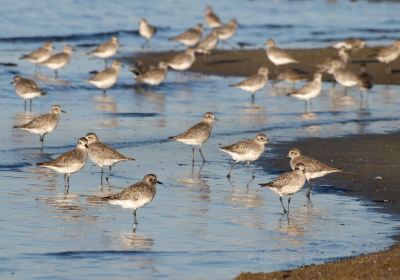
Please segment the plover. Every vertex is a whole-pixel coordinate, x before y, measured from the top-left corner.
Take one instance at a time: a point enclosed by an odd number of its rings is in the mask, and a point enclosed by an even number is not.
[[[219,148],[219,150],[226,153],[230,155],[234,161],[229,170],[227,177],[230,178],[232,170],[235,165],[240,162],[247,162],[248,165],[251,161],[255,161],[261,156],[265,149],[265,144],[269,143],[268,137],[262,133],[258,133],[254,139],[249,139],[237,142],[231,145],[223,146]]]
[[[198,44],[201,39],[203,30],[203,28],[202,24],[198,24],[193,28],[191,28],[180,34],[174,37],[170,38],[170,40],[175,41],[177,41],[188,47],[192,47]]]
[[[285,213],[289,214],[289,209],[291,198],[291,196],[300,191],[304,185],[306,180],[305,172],[305,168],[306,168],[304,164],[298,163],[300,164],[296,164],[292,171],[286,172],[276,178],[271,182],[263,184],[259,184],[260,186],[268,188],[278,194],[282,206]],[[288,204],[287,209],[285,208],[282,200],[282,196],[288,196]]]
[[[194,164],[194,154],[195,146],[199,146],[199,152],[201,155],[204,163],[206,161],[203,154],[201,150],[201,145],[209,139],[212,129],[215,118],[214,113],[208,112],[203,115],[202,121],[196,124],[184,132],[176,136],[169,137],[168,139],[177,141],[192,146],[192,164]]]
[[[236,34],[237,29],[238,25],[236,19],[231,19],[228,23],[220,27],[215,29],[218,35],[218,39],[222,41],[223,43],[227,43],[228,40]]]
[[[106,64],[107,62],[107,58],[108,58],[116,54],[118,50],[119,46],[118,38],[114,36],[112,38],[106,42],[102,43],[89,53],[90,54],[95,56],[99,58],[103,58],[105,61]]]
[[[105,196],[101,197],[101,200],[106,201],[113,205],[118,205],[124,208],[129,209],[133,209],[134,222],[133,227],[133,232],[135,232],[138,223],[137,220],[137,209],[142,207],[149,203],[153,200],[156,193],[156,184],[162,184],[162,182],[158,181],[156,175],[152,174],[147,174],[141,181],[132,185],[118,193]]]
[[[396,40],[389,46],[384,47],[377,52],[376,58],[379,62],[387,64],[389,64],[397,59],[400,55],[400,40]],[[388,67],[384,70],[389,74],[391,73],[391,69],[392,68]]]
[[[367,72],[366,63],[365,65],[364,63],[360,65],[360,73],[358,76],[359,82],[359,86],[362,91],[369,91],[373,86],[373,77]]]
[[[213,30],[200,42],[196,48],[196,52],[198,53],[209,54],[215,49],[218,43],[218,34],[216,30]]]
[[[299,89],[287,94],[301,100],[305,100],[305,111],[307,111],[307,107],[308,101],[316,97],[321,93],[322,87],[322,82],[321,77],[322,79],[322,74],[318,72],[314,74],[314,76],[313,80],[308,83],[304,85]],[[311,101],[310,103],[310,108],[311,106]]]
[[[100,72],[99,72],[89,79],[88,82],[94,85],[98,88],[103,90],[103,93],[106,93],[106,90],[110,88],[117,82],[119,75],[121,67],[121,63],[118,61],[113,61],[111,65],[111,66]]]
[[[213,7],[208,6],[206,7],[205,16],[205,21],[210,28],[217,28],[222,26],[223,25],[221,20],[220,19],[214,12],[212,8]]]
[[[65,45],[62,52],[60,53],[55,54],[51,56],[46,60],[40,63],[41,64],[46,66],[51,69],[55,71],[55,76],[57,79],[58,75],[58,70],[62,68],[67,65],[70,61],[73,52],[73,48],[69,45]]]
[[[260,67],[257,73],[240,82],[239,83],[230,85],[230,87],[235,87],[250,92],[252,95],[252,101],[254,101],[254,98],[255,92],[261,89],[265,86],[268,81],[268,72],[269,74],[268,68],[264,67]]]
[[[27,60],[32,63],[36,65],[36,66],[41,63],[48,59],[52,54],[53,48],[53,44],[50,42],[45,42],[42,47],[39,48],[35,50],[28,54],[23,55],[19,58],[22,59]]]
[[[172,59],[167,60],[167,64],[174,70],[183,71],[188,69],[192,66],[195,61],[196,57],[195,56],[195,50],[193,49],[188,49],[184,52],[178,54],[171,58]]]
[[[156,32],[156,28],[151,25],[145,18],[142,18],[139,23],[139,32],[140,36],[144,37],[146,41],[145,42],[143,45],[143,49],[146,46],[150,46],[150,40],[154,35]]]
[[[340,47],[336,55],[333,56],[328,58],[322,63],[318,65],[317,66],[320,72],[325,72],[333,75],[333,72],[337,69],[346,67],[349,61],[349,56],[345,47]]]
[[[281,81],[285,81],[292,84],[293,89],[295,85],[295,84],[300,81],[308,79],[308,73],[300,69],[296,68],[289,68],[279,73],[277,77],[276,76],[276,80]]]
[[[335,81],[345,87],[345,95],[347,92],[347,88],[350,87],[356,86],[361,84],[361,82],[358,75],[354,73],[350,70],[345,68],[338,68],[334,70],[333,75]]]
[[[32,99],[33,99],[40,96],[46,95],[47,93],[41,90],[38,86],[35,81],[28,79],[22,77],[17,75],[13,79],[12,83],[10,84],[14,84],[17,95],[21,97],[24,101],[24,107],[26,111],[26,103],[28,99],[30,103],[30,108],[31,110],[32,103]]]
[[[95,133],[91,132],[86,134],[86,138],[88,142],[89,150],[88,154],[90,159],[99,166],[101,167],[101,186],[103,183],[103,177],[104,167],[109,167],[109,177],[110,175],[112,166],[117,163],[123,161],[131,160],[135,160],[134,158],[125,156],[109,146],[105,144],[100,141]],[[106,179],[108,182],[108,177]]]
[[[157,68],[153,69],[151,69],[143,73],[139,73],[135,71],[131,71],[136,75],[135,80],[140,83],[144,83],[155,86],[161,84],[166,78],[167,77],[168,65],[165,61],[160,61]]]
[[[31,133],[38,134],[40,135],[40,140],[43,146],[44,136],[47,134],[52,132],[57,126],[60,120],[60,113],[67,113],[61,109],[60,105],[53,105],[51,109],[50,113],[41,115],[35,118],[27,123],[22,125],[17,125],[13,128],[19,128],[27,131]]]
[[[266,42],[266,52],[267,56],[271,62],[275,65],[283,65],[293,63],[299,63],[299,62],[290,56],[287,52],[280,49],[276,47],[276,44],[274,40],[270,39],[269,38]]]
[[[328,174],[338,172],[342,172],[342,170],[329,166],[313,158],[302,155],[301,151],[296,148],[291,148],[287,156],[291,158],[290,165],[293,170],[295,169],[296,165],[301,164],[305,165],[305,174],[308,184],[308,190],[306,194],[308,198],[309,197],[312,189],[312,185],[309,181],[312,179],[322,177]]]
[[[82,136],[79,140],[77,145],[75,149],[66,152],[62,154],[55,159],[48,162],[38,163],[37,162],[37,166],[44,167],[54,170],[59,173],[64,174],[64,184],[65,192],[68,193],[69,191],[69,179],[72,173],[74,173],[82,169],[86,162],[88,151],[88,142],[86,138]]]
[[[343,41],[338,42],[333,45],[333,47],[339,49],[343,47],[347,50],[357,50],[361,49],[365,47],[366,43],[365,41],[357,38],[350,38]]]

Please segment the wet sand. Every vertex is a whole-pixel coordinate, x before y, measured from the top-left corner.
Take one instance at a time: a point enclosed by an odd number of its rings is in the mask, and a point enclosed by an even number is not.
[[[323,62],[328,58],[336,54],[337,50],[333,48],[316,48],[314,49],[286,49],[292,56],[300,62],[300,64],[293,64],[276,67],[268,60],[264,49],[246,50],[218,50],[210,55],[198,55],[196,60],[190,71],[206,74],[211,74],[227,76],[247,76],[255,73],[260,66],[267,66],[270,70],[270,78],[274,79],[280,71],[290,68],[298,68],[310,74],[310,78],[316,70],[315,65]],[[367,63],[367,70],[374,78],[375,84],[400,84],[400,59],[398,59],[391,64],[392,74],[387,74],[388,66],[375,60],[374,57],[380,47],[370,47],[359,50],[350,53],[351,62],[348,68],[356,73],[360,72],[360,63]],[[139,59],[146,65],[157,65],[159,61],[168,59],[174,56],[178,52],[174,51],[158,52],[137,53],[132,57],[125,57],[122,59],[130,64]],[[326,81],[332,80],[332,76],[324,75],[323,78]]]
[[[341,168],[346,172],[339,174],[332,174],[313,181],[313,185],[316,189],[320,185],[337,185],[350,195],[362,197],[368,201],[378,202],[386,213],[400,214],[400,188],[398,188],[399,168],[400,133],[386,135],[368,135],[332,138],[328,139],[320,138],[312,138],[293,143],[280,143],[271,146],[272,151],[277,157],[267,157],[265,161],[260,163],[263,168],[279,173],[288,168],[288,160],[285,156],[291,147],[298,147],[305,154],[316,158],[333,166]],[[363,279],[395,279],[400,274],[400,245],[396,245],[385,251],[336,261],[319,265],[312,265],[288,271],[265,273],[242,273],[235,279]]]

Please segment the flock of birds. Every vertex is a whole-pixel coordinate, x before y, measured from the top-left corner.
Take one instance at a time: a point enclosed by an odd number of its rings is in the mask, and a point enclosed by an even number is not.
[[[170,39],[186,46],[187,50],[166,61],[160,61],[157,67],[146,67],[139,63],[131,69],[137,82],[157,86],[165,80],[169,68],[179,71],[185,71],[192,66],[196,58],[196,53],[209,54],[216,48],[219,41],[226,43],[236,32],[238,25],[234,19],[224,24],[211,8],[207,7],[205,15],[205,21],[211,29],[210,33],[202,39],[203,26],[199,24]],[[136,159],[122,154],[101,141],[95,133],[91,132],[80,138],[75,149],[65,152],[49,162],[38,163],[36,165],[54,170],[64,175],[65,193],[69,191],[69,179],[71,174],[80,171],[84,166],[88,157],[101,168],[101,185],[103,185],[104,169],[108,167],[109,173],[106,179],[108,183],[112,167],[119,162]],[[322,73],[331,74],[337,82],[346,88],[354,86],[367,90],[372,87],[372,77],[364,70],[359,74],[353,73],[346,68],[350,60],[348,51],[362,49],[366,42],[358,39],[350,39],[333,45],[338,49],[337,54],[316,67],[318,71],[313,75],[313,79],[288,94],[306,102],[316,97],[322,92]],[[260,185],[270,189],[278,194],[284,213],[288,213],[291,196],[300,191],[307,181],[308,185],[307,197],[310,196],[312,186],[309,180],[342,170],[327,165],[313,158],[305,156],[297,149],[291,149],[288,154],[292,171],[284,173],[271,182]],[[103,196],[99,199],[134,210],[134,232],[137,224],[136,210],[152,201],[156,193],[156,184],[160,183],[155,174],[148,174],[139,182],[125,189],[120,193]],[[226,177],[230,178],[234,166],[240,162],[253,162],[261,157],[269,140],[265,134],[259,133],[252,139],[243,140],[233,144],[220,147],[221,151],[230,155],[234,162],[230,167]],[[53,54],[53,43],[46,42],[38,49],[21,57],[38,66],[44,65],[55,71],[56,79],[59,70],[68,64],[73,53],[73,47],[66,45],[61,53]],[[203,162],[207,161],[200,147],[210,138],[215,116],[212,112],[206,112],[201,121],[180,134],[169,139],[192,146],[192,164],[195,159],[195,146],[198,146]],[[24,124],[14,127],[39,135],[43,147],[44,137],[56,128],[60,120],[60,115],[65,112],[60,105],[54,105],[48,114],[41,115]],[[113,61],[110,66],[92,76],[88,82],[105,92],[117,82],[121,67],[120,61]],[[34,81],[20,76],[15,76],[12,82],[18,95],[24,99],[25,109],[29,100],[31,109],[32,99],[46,94]],[[269,69],[262,66],[255,74],[242,81],[231,86],[250,92],[254,101],[254,94],[265,86],[268,81]],[[271,38],[266,41],[266,55],[274,65],[295,64],[300,62],[278,47]],[[108,59],[116,54],[120,44],[115,36],[111,39],[95,48],[89,54],[105,60],[106,65]],[[395,41],[392,45],[382,48],[376,56],[378,61],[389,64],[400,56],[400,41]],[[306,79],[307,75],[299,69],[293,68],[280,73],[277,78],[294,84]],[[146,40],[143,47],[149,46],[151,39],[157,31],[146,19],[141,19],[139,26],[139,32]],[[282,196],[288,196],[287,208],[283,205]]]

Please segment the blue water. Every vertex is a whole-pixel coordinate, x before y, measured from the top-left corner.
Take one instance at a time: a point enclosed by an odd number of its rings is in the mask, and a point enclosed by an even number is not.
[[[285,96],[287,84],[271,86],[256,94],[256,104],[250,105],[250,95],[226,86],[241,79],[188,74],[179,83],[175,73],[170,73],[166,83],[154,89],[142,89],[135,86],[131,74],[124,67],[117,85],[104,96],[84,81],[90,77],[89,72],[103,67],[103,63],[84,54],[94,45],[117,33],[122,43],[121,57],[134,53],[144,41],[137,36],[137,22],[144,15],[160,29],[151,45],[154,50],[176,48],[167,38],[202,20],[205,1],[170,1],[120,1],[118,5],[104,1],[2,1],[2,20],[0,24],[0,62],[17,63],[17,67],[0,66],[0,130],[0,169],[2,182],[0,192],[0,275],[2,279],[76,279],[80,278],[135,279],[167,278],[172,279],[229,279],[241,271],[272,271],[380,250],[394,244],[391,236],[397,233],[398,217],[380,213],[375,205],[359,200],[342,191],[340,186],[319,186],[309,203],[302,192],[293,197],[290,218],[282,216],[279,200],[271,191],[259,189],[257,184],[273,179],[276,175],[257,164],[235,168],[231,183],[225,177],[231,160],[217,150],[218,146],[253,136],[262,130],[272,139],[263,158],[284,157],[274,150],[274,143],[310,137],[324,137],[396,131],[400,124],[400,96],[398,87],[375,86],[367,99],[360,100],[357,90],[344,96],[341,88],[332,89],[330,84],[324,85],[324,93],[314,101],[312,113],[303,113],[303,103]],[[399,34],[400,22],[397,18],[398,4],[391,2],[376,3],[364,2],[258,1],[219,1],[213,6],[224,20],[236,16],[240,25],[233,43],[246,42],[260,48],[267,37],[273,37],[285,46],[294,47],[324,46],[336,40],[351,36],[366,38],[373,44],[386,44]],[[159,186],[154,202],[138,211],[138,233],[132,234],[132,213],[116,206],[95,202],[92,198],[100,194],[99,169],[89,161],[84,169],[71,177],[70,195],[64,195],[62,176],[35,166],[36,162],[53,158],[74,146],[78,138],[90,131],[96,132],[102,140],[138,161],[116,165],[110,185],[102,192],[115,192],[139,180],[147,173],[155,173],[165,185]],[[60,79],[55,82],[50,71],[43,69],[40,75],[33,76],[33,66],[17,58],[39,45],[45,40],[55,40],[57,49],[69,42],[77,48],[70,66],[60,71]],[[198,161],[192,169],[190,147],[165,140],[199,120],[205,111],[215,111],[218,118],[212,136],[203,149],[208,162],[202,167]],[[39,148],[39,137],[10,128],[36,115],[47,112],[52,104],[60,104],[68,113],[62,116],[59,127],[47,137],[43,152]],[[24,112],[23,103],[9,83],[16,73],[36,79],[49,95],[34,101],[32,114]],[[248,185],[252,170],[257,178]]]

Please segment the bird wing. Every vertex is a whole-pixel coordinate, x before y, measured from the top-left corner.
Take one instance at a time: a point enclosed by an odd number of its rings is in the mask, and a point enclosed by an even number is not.
[[[307,172],[311,172],[330,171],[339,171],[341,170],[330,166],[315,159],[310,157],[304,156],[300,156],[293,161],[293,166],[295,166],[299,163],[303,163],[304,164],[306,168],[305,171]]]
[[[210,126],[207,124],[203,122],[201,122],[196,124],[184,132],[179,135],[172,137],[172,139],[176,139],[180,138],[183,139],[187,139],[196,138],[200,136],[208,136],[204,134],[210,131]]]
[[[40,128],[50,123],[52,119],[52,115],[50,114],[45,114],[37,117],[25,124],[20,126],[15,126],[18,128],[26,128],[31,129]]]
[[[102,157],[109,159],[122,160],[124,160],[133,159],[122,154],[116,150],[112,148],[106,144],[104,143],[98,142],[94,144],[92,144],[90,145],[90,149],[94,149],[102,153]]]
[[[97,73],[88,80],[93,81],[101,81],[107,78],[107,76],[114,74],[114,72],[115,70],[111,68],[108,68],[102,71]]]
[[[248,151],[250,147],[252,147],[256,146],[256,145],[252,139],[248,139],[250,140],[245,140],[229,145],[221,147],[220,149],[224,150],[238,154],[246,154]]]
[[[52,56],[48,59],[46,61],[42,62],[42,64],[53,63],[57,63],[69,58],[69,55],[66,53],[60,53],[56,54]]]

